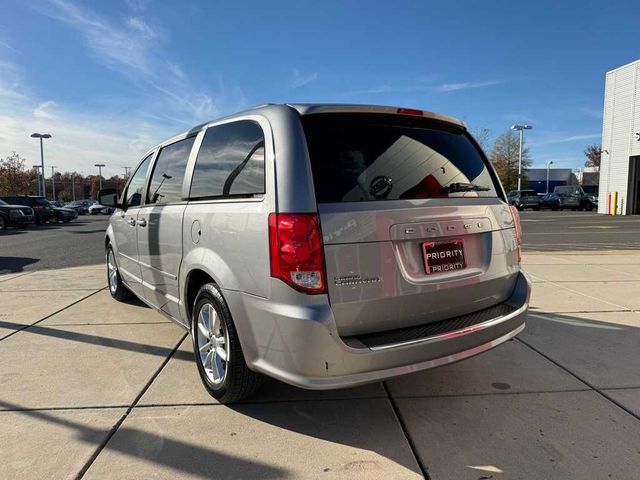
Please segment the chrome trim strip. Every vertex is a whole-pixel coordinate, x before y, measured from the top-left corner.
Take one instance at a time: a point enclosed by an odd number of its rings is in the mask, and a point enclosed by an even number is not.
[[[165,277],[169,278],[173,280],[177,280],[177,276],[161,270],[151,265],[145,263],[141,261],[138,261],[139,264],[144,267],[155,271],[159,273]]]
[[[138,259],[134,259],[134,258],[127,255],[123,254],[119,251],[118,250],[117,254],[129,260],[138,264],[140,263]],[[135,278],[137,278],[128,272],[126,272],[130,275]]]
[[[420,344],[428,344],[446,340],[480,331],[494,326],[505,321],[507,321],[525,312],[529,305],[526,303],[518,309],[504,316],[492,319],[485,322],[435,336],[427,337],[391,344],[372,347],[366,347],[372,351],[382,351],[405,346]]]

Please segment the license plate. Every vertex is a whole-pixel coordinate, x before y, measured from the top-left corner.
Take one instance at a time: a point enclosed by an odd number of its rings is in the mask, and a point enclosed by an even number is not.
[[[428,275],[440,273],[444,273],[464,269],[466,266],[464,255],[463,239],[456,239],[456,240],[437,242],[424,242],[422,245],[426,274]]]

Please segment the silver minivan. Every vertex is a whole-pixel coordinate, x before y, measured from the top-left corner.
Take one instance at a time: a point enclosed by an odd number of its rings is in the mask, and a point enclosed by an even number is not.
[[[329,389],[353,386],[459,361],[503,343],[523,330],[531,287],[520,267],[521,232],[517,210],[509,205],[496,174],[461,120],[422,110],[379,106],[308,105],[265,105],[193,128],[149,150],[135,169],[121,195],[112,190],[100,191],[100,204],[115,207],[105,239],[109,289],[116,301],[134,295],[191,332],[199,376],[209,393],[223,403],[237,402],[256,391],[263,374],[306,389]]]

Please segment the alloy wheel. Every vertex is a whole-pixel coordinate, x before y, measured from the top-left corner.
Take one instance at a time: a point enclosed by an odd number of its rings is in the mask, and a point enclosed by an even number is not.
[[[230,348],[227,330],[224,322],[220,317],[211,303],[206,302],[200,309],[197,315],[197,332],[193,332],[197,335],[197,344],[200,362],[209,380],[214,384],[220,384],[224,379],[226,374]]]
[[[113,252],[109,247],[107,254],[107,261],[108,279],[110,291],[115,295],[118,285],[118,276],[117,267],[114,259]]]

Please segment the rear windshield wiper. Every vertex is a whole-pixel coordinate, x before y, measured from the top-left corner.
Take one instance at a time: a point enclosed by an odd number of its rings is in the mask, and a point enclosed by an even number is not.
[[[452,183],[442,188],[442,192],[445,193],[468,192],[473,191],[489,191],[490,189],[489,187],[477,185],[472,183]]]

